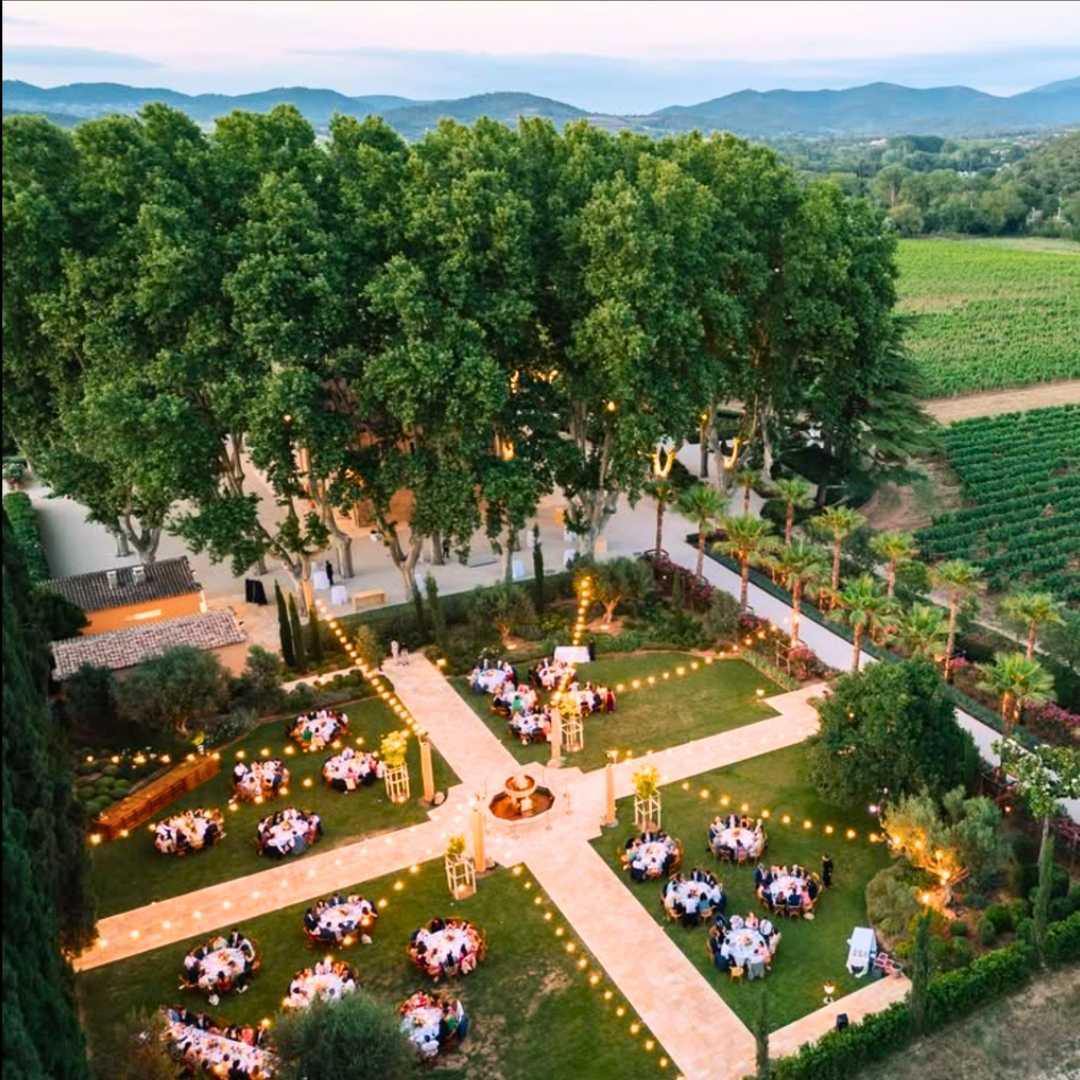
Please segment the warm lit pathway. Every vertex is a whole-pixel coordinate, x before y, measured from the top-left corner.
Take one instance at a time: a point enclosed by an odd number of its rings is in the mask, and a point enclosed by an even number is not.
[[[684,1076],[697,1080],[737,1080],[753,1070],[754,1038],[588,842],[600,835],[605,793],[604,769],[585,774],[571,766],[558,770],[530,764],[526,769],[554,791],[557,800],[551,812],[515,828],[488,818],[488,857],[505,866],[524,862]],[[326,852],[105,919],[98,925],[102,940],[74,965],[81,970],[111,962],[223,926],[238,924],[271,911],[387,874],[439,856],[451,832],[469,833],[470,795],[490,796],[520,767],[504,745],[449,685],[438,668],[421,656],[387,669],[396,691],[462,781],[424,823],[366,839]],[[820,685],[766,699],[779,715],[647,756],[668,783],[799,743],[815,731],[816,714],[810,702]],[[776,1033],[773,1053],[817,1036],[833,1025],[835,1013],[824,1009]],[[902,982],[875,985],[841,1000],[851,1019],[902,995]],[[614,766],[616,794],[619,799],[633,792],[632,775],[643,759],[631,759]]]

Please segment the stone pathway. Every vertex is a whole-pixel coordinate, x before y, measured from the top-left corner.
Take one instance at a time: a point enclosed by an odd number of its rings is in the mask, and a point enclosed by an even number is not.
[[[753,1070],[755,1039],[588,842],[600,835],[605,796],[604,769],[584,773],[571,766],[556,770],[532,764],[524,769],[553,790],[556,800],[551,812],[516,826],[486,816],[488,856],[502,866],[524,862],[685,1077],[736,1080]],[[491,795],[521,767],[498,738],[448,684],[439,669],[422,656],[413,656],[407,665],[392,665],[386,670],[403,702],[423,726],[462,782],[426,822],[352,844],[102,920],[98,945],[75,961],[76,970],[86,970],[224,926],[235,925],[266,913],[439,857],[451,833],[467,833],[472,795]],[[778,716],[648,755],[666,784],[802,742],[816,729],[816,714],[810,702],[820,685],[766,699]],[[775,1033],[773,1054],[785,1052],[833,1027],[838,1010],[854,1019],[895,999],[907,988],[900,979],[872,985]],[[632,775],[643,759],[626,759],[614,767],[617,799],[633,792]]]

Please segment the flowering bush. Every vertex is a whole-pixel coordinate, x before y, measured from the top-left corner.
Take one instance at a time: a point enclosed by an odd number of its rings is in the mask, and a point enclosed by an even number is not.
[[[658,792],[660,778],[658,770],[652,766],[643,766],[634,772],[632,778],[636,795],[642,799],[654,797]]]
[[[1023,722],[1031,733],[1050,742],[1066,746],[1070,742],[1080,740],[1080,716],[1054,703],[1047,703],[1037,707],[1024,709]]]
[[[380,745],[380,754],[385,764],[391,767],[398,767],[405,764],[408,741],[408,733],[402,730],[387,733],[382,739]]]

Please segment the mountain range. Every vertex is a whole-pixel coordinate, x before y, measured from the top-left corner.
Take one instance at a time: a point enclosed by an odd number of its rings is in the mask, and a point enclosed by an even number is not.
[[[875,83],[843,90],[765,91],[744,90],[688,106],[672,105],[647,115],[598,114],[554,99],[518,92],[498,92],[448,100],[420,101],[392,95],[347,96],[332,90],[303,87],[281,88],[240,95],[208,94],[190,95],[164,88],[143,88],[111,83],[78,83],[46,89],[19,80],[3,80],[3,113],[39,113],[65,125],[112,113],[132,114],[149,102],[165,102],[205,125],[236,109],[263,112],[283,103],[292,104],[321,132],[336,113],[354,116],[380,115],[406,138],[416,139],[446,116],[466,124],[484,115],[511,124],[521,116],[541,116],[559,125],[583,118],[611,130],[629,129],[655,135],[692,130],[725,130],[748,136],[881,136],[905,134],[986,135],[1080,125],[1080,76],[1002,98],[964,86],[918,89],[887,83]]]

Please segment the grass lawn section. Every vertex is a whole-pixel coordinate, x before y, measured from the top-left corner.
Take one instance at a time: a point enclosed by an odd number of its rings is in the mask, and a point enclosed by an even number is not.
[[[281,864],[255,852],[255,837],[258,820],[289,804],[320,814],[325,832],[320,841],[290,863],[377,832],[404,827],[425,820],[427,811],[416,800],[421,792],[419,748],[416,739],[410,739],[409,760],[413,798],[401,807],[388,802],[382,781],[346,795],[332,789],[322,781],[321,768],[326,759],[339,751],[328,748],[323,752],[285,754],[286,747],[295,745],[284,735],[285,721],[275,721],[261,726],[242,740],[223,749],[220,774],[159,812],[153,821],[187,809],[204,806],[221,808],[226,818],[226,838],[208,850],[181,857],[162,856],[155,850],[148,824],[133,830],[130,836],[91,848],[99,918]],[[227,810],[232,793],[232,770],[237,750],[245,750],[247,762],[258,760],[264,747],[285,761],[290,772],[289,795],[258,804],[240,803],[235,813]],[[350,719],[349,746],[362,737],[364,749],[377,750],[382,736],[401,724],[380,699],[371,698],[344,708]],[[444,791],[459,780],[440,755],[433,750],[436,788]],[[303,787],[304,778],[311,778],[311,787]]]
[[[781,689],[743,661],[719,660],[708,666],[689,654],[670,652],[644,652],[603,657],[578,669],[579,679],[614,687],[625,684],[613,714],[596,714],[584,720],[585,750],[563,756],[567,764],[589,770],[604,766],[608,749],[630,750],[637,754],[691,741],[777,715],[773,709],[757,700],[756,689],[763,688],[768,696],[781,693]],[[491,711],[491,695],[472,693],[465,677],[451,680],[459,693],[521,763],[548,762],[551,750],[548,743],[524,745],[508,733],[506,720]],[[658,679],[656,686],[630,689],[632,679],[646,680],[651,674]],[[686,668],[686,675],[676,677],[675,668],[680,665]],[[700,665],[698,671],[690,671],[689,664],[696,660]],[[671,672],[669,681],[661,681],[663,672]],[[525,677],[524,667],[519,669],[519,676]]]
[[[814,921],[776,920],[783,936],[768,981],[770,1022],[773,1031],[821,1007],[825,980],[836,984],[836,998],[867,984],[846,974],[847,940],[854,926],[866,924],[864,893],[866,882],[890,860],[882,845],[870,844],[866,838],[874,823],[866,815],[844,811],[821,801],[801,777],[805,750],[796,746],[694,777],[686,785],[675,783],[663,788],[663,827],[684,844],[684,873],[697,866],[715,871],[726,886],[728,915],[764,911],[753,892],[752,865],[739,868],[717,862],[706,850],[706,828],[712,818],[748,803],[752,814],[769,809],[767,864],[799,864],[818,871],[823,852],[831,853],[835,866],[833,885],[818,901]],[[707,951],[705,926],[689,930],[667,920],[660,903],[661,882],[633,883],[619,863],[619,854],[632,831],[632,797],[618,803],[620,827],[593,842],[596,849],[747,1026],[755,1017],[755,987],[733,983],[716,970]],[[848,841],[844,834],[848,826],[857,830],[857,839]],[[830,823],[836,831],[829,837],[822,830]],[[804,819],[814,823],[810,830],[802,828]],[[784,814],[790,815],[791,824],[781,823]]]
[[[673,1066],[660,1069],[661,1047],[645,1052],[645,1028],[635,1037],[627,1029],[636,1016],[595,963],[580,970],[575,964],[585,953],[572,931],[556,938],[554,930],[566,924],[526,870],[519,876],[504,868],[481,880],[476,896],[457,903],[449,898],[441,860],[422,864],[417,871],[373,880],[349,889],[373,899],[390,898],[373,933],[374,943],[336,952],[359,970],[362,987],[395,1006],[415,990],[432,984],[406,957],[410,932],[436,915],[459,915],[475,922],[487,935],[488,958],[470,975],[441,984],[462,999],[473,1025],[461,1052],[447,1058],[438,1075],[546,1080],[557,1077],[633,1080],[675,1074]],[[117,1025],[131,1011],[172,1003],[185,1004],[229,1022],[254,1022],[274,1016],[294,974],[324,954],[308,945],[300,924],[306,904],[298,904],[242,924],[260,949],[262,965],[245,996],[229,995],[213,1009],[199,993],[177,989],[183,955],[204,938],[200,936],[80,974],[76,981],[94,1061],[109,1062]],[[594,972],[602,976],[595,987],[587,981]],[[570,940],[577,946],[572,956],[564,950]],[[602,993],[610,988],[616,991],[606,1003]],[[620,1006],[627,1010],[621,1019],[614,1012]]]

